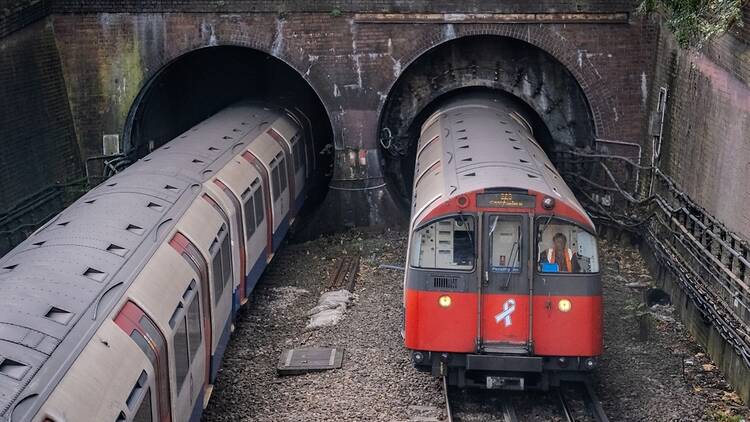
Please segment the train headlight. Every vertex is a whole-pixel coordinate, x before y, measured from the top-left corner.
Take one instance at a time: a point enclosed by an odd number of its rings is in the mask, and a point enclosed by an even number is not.
[[[451,297],[447,295],[442,295],[444,296],[440,296],[438,302],[441,307],[446,308],[452,305],[452,301]]]
[[[570,300],[566,299],[561,299],[558,303],[558,309],[562,312],[568,312],[572,309],[572,304]]]
[[[555,205],[555,199],[551,197],[547,196],[545,197],[544,197],[542,201],[542,205],[544,209],[551,210]]]

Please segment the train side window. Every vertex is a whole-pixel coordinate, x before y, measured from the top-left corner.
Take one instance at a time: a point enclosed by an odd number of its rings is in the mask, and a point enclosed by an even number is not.
[[[148,389],[133,419],[133,422],[153,422],[152,416],[153,410],[152,408],[151,391],[152,390]]]
[[[295,170],[295,173],[298,173],[304,169],[304,159],[303,155],[304,151],[302,147],[302,142],[298,140],[293,146],[293,158]]]
[[[287,176],[288,172],[287,174],[286,160],[282,157],[279,162],[280,176],[280,190],[283,191],[288,188],[287,187],[288,183]]]
[[[256,226],[260,226],[264,219],[264,202],[263,193],[262,189],[258,189],[255,193],[254,198],[255,208]]]
[[[190,365],[188,346],[188,338],[186,316],[183,314],[179,320],[175,329],[174,342],[175,367],[177,391],[181,391],[183,385],[189,371]]]
[[[417,230],[412,237],[410,264],[416,268],[443,269],[452,270],[470,270],[474,269],[475,245],[475,224],[473,216],[457,216],[439,220],[426,225]]]
[[[254,233],[256,228],[255,213],[254,198],[249,188],[244,195],[243,193],[245,217],[246,238],[250,239]]]
[[[598,254],[596,237],[579,226],[560,220],[547,217],[542,217],[537,220],[538,250],[538,271],[544,273],[595,273],[599,272]]]

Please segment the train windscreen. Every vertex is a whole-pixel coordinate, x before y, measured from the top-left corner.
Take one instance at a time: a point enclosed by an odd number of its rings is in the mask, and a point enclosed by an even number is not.
[[[597,243],[595,236],[576,225],[557,219],[544,217],[537,220],[538,244],[538,271],[545,273],[597,273],[599,269]]]
[[[470,216],[456,216],[439,220],[422,227],[413,234],[411,249],[411,266],[418,268],[461,270],[470,270],[474,269],[475,249],[475,225],[474,218]]]

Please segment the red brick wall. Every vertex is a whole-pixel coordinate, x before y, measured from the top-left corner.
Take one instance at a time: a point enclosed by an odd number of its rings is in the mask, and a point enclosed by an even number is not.
[[[689,51],[678,48],[670,33],[665,28],[660,35],[653,95],[657,95],[659,87],[666,87],[669,91],[666,110],[661,168],[673,177],[690,196],[734,231],[750,239],[750,213],[746,204],[750,203],[750,106],[750,47],[746,32],[735,31],[736,35],[726,35],[714,41],[700,51]],[[650,147],[647,152],[650,159]]]

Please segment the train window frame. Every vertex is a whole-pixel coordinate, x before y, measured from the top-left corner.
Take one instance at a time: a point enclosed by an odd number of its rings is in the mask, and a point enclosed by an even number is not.
[[[274,165],[271,170],[271,182],[273,194],[273,200],[274,202],[278,201],[281,196],[280,181],[280,169],[278,165]]]
[[[421,267],[413,265],[411,253],[413,253],[411,241],[408,246],[409,248],[407,259],[410,269],[422,271],[437,271],[455,273],[461,273],[470,274],[476,272],[478,261],[477,256],[479,239],[477,237],[477,224],[479,217],[474,213],[454,213],[456,214],[445,215],[435,218],[422,224],[411,230],[410,237],[413,238],[414,234],[420,231],[429,225],[434,224],[447,219],[454,219],[460,216],[467,218],[472,219],[474,223],[474,232],[473,241],[474,257],[471,269],[458,269],[434,267]]]
[[[576,226],[593,237],[597,242],[597,260],[599,260],[599,240],[597,234],[587,227],[575,220],[557,215],[536,215],[534,219],[534,239],[533,243],[534,247],[534,254],[532,257],[536,263],[540,253],[539,246],[540,222],[546,223],[549,218],[549,222],[556,221],[560,223]],[[537,264],[533,265],[534,271],[534,275],[544,276],[567,277],[576,277],[598,275],[601,273],[601,265],[599,261],[598,266],[598,271],[594,272],[542,272]]]
[[[214,304],[218,304],[223,294],[224,287],[223,276],[224,272],[223,267],[223,261],[221,248],[222,244],[218,237],[215,237],[209,250],[211,258],[211,263],[210,263],[212,275],[213,286]]]
[[[177,394],[179,395],[190,372],[191,364],[189,350],[189,344],[187,326],[187,315],[183,312],[180,316],[173,331],[173,344],[175,376],[175,384],[177,387]],[[178,338],[180,340],[180,344],[178,348]],[[184,347],[182,347],[182,342],[184,339]]]
[[[288,187],[288,171],[286,163],[286,159],[282,157],[279,161],[278,167],[281,169],[279,173],[280,177],[280,188],[281,192],[285,191]]]

